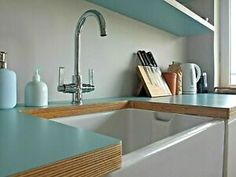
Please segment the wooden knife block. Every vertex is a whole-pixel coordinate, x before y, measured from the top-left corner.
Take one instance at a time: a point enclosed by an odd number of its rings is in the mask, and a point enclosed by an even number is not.
[[[166,83],[162,76],[157,72],[151,74],[155,74],[155,79],[156,78],[158,79],[158,83],[161,83],[157,85],[152,83],[151,82],[149,78],[151,77],[154,78],[154,77],[150,76],[150,75],[144,67],[150,67],[148,66],[140,66],[140,64],[137,68],[137,72],[139,79],[140,77],[140,82],[137,89],[137,95],[140,95],[142,92],[142,90],[146,90],[145,91],[147,95],[147,96],[152,97],[167,96],[172,95],[169,89],[169,88]]]

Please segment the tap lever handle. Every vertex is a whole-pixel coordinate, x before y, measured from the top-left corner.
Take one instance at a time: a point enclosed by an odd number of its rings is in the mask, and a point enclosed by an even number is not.
[[[64,72],[65,68],[63,67],[59,67],[59,84],[58,82],[59,86],[64,85]]]
[[[94,70],[93,69],[89,69],[88,71],[89,79],[89,83],[90,85],[94,85]]]

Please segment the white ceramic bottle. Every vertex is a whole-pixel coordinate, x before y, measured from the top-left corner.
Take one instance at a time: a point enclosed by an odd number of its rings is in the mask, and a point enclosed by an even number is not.
[[[8,69],[7,68],[7,64],[5,60],[6,56],[6,52],[4,52],[0,51],[0,109],[7,109],[15,107],[17,101],[17,97],[16,80],[16,76],[15,72]]]
[[[40,80],[40,76],[37,69],[35,72],[35,74],[33,77],[32,81],[28,83],[27,84],[25,88],[25,106],[40,107],[49,105],[48,104],[48,88],[46,84]]]

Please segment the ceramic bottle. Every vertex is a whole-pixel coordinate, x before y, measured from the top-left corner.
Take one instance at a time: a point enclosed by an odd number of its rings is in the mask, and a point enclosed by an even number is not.
[[[40,107],[49,105],[48,104],[48,89],[47,84],[41,81],[38,69],[36,70],[31,82],[27,83],[26,87],[25,88],[25,106]]]
[[[6,52],[0,51],[0,109],[7,109],[15,107],[17,101],[17,97],[16,80],[16,75],[14,71],[7,69],[7,64],[5,60],[6,58]]]

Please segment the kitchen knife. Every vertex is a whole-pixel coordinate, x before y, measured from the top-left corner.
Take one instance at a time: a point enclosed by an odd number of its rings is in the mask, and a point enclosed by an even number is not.
[[[156,76],[155,66],[154,68],[153,65],[150,59],[145,51],[142,51],[143,54],[146,60],[146,62],[147,62],[150,69],[152,73],[152,79],[153,79],[156,86],[160,86],[160,84],[161,84]]]
[[[156,62],[151,52],[149,51],[147,54],[148,57],[150,61],[154,67],[152,67],[155,71],[157,73],[153,74],[155,75],[155,78],[162,88],[168,92],[169,92],[169,88],[164,79],[162,76],[162,75],[161,71]]]
[[[160,76],[162,74],[160,69],[157,64],[151,52],[149,51],[147,54],[152,62],[154,66],[156,71],[159,72]]]
[[[141,54],[140,51],[137,52],[138,58],[142,66],[145,66],[145,62],[144,62]]]
[[[151,51],[147,52],[147,56],[149,57],[151,62],[153,65],[153,66],[157,67],[158,66],[151,52],[149,52]]]
[[[148,57],[146,52],[145,51],[141,51],[143,56],[144,57],[146,62],[148,66],[151,66],[152,64],[150,61],[149,57]]]
[[[163,83],[162,82],[160,79],[160,77],[161,73],[159,72],[157,67],[155,67],[156,65],[156,63],[152,61],[152,60],[149,56],[151,55],[148,55],[145,51],[145,55],[149,63],[149,65],[152,71],[153,75],[156,85],[160,87],[164,87]]]
[[[156,66],[156,71],[158,71],[160,75],[161,74],[162,74],[160,69],[157,64],[151,52],[149,51],[147,54],[149,57],[154,66],[155,68]]]
[[[142,64],[148,78],[151,84],[153,85],[154,83],[150,75],[150,70],[149,72],[148,67],[146,61],[143,57],[142,52],[139,50],[137,53],[139,59],[141,63]]]
[[[157,80],[154,78],[154,72],[152,68],[151,69],[151,64],[147,56],[146,57],[146,52],[144,51],[140,51],[141,54],[147,67],[148,72],[149,70],[150,77],[153,83],[157,86],[159,84],[155,81]]]

